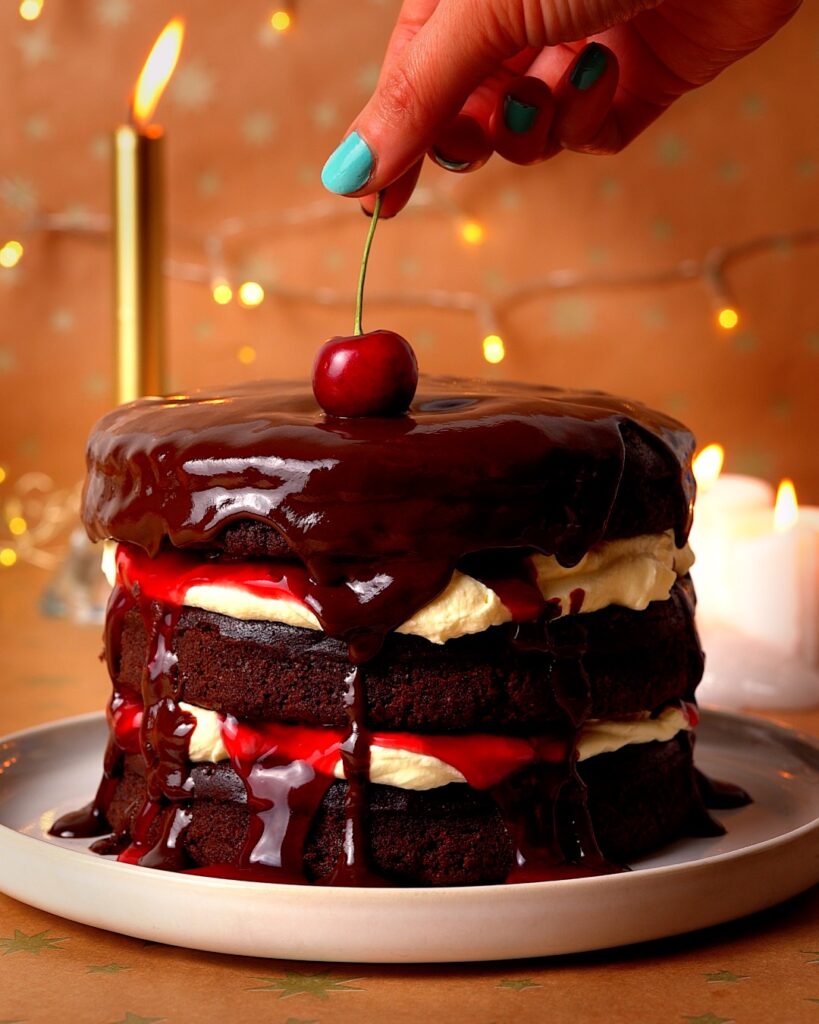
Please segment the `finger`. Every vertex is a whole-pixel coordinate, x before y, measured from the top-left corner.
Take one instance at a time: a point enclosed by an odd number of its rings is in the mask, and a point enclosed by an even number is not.
[[[490,137],[496,152],[505,159],[518,164],[532,164],[556,153],[560,146],[550,143],[550,131],[555,108],[554,98],[548,86],[538,78],[523,76],[508,81],[506,87],[495,96],[495,105],[490,121]]]
[[[556,108],[552,129],[552,138],[566,149],[582,152],[612,152],[622,146],[620,124],[613,106],[619,79],[619,64],[613,51],[593,40],[584,48],[564,73],[554,91]]]
[[[522,47],[513,43],[508,34],[495,34],[493,18],[477,15],[486,8],[441,2],[432,12],[431,16],[399,50],[389,65],[385,67],[374,95],[354,123],[352,131],[329,159],[322,173],[323,183],[332,191],[344,194],[363,194],[384,188],[395,180],[433,146],[444,128],[448,128],[470,94],[501,62],[514,56]],[[476,11],[473,17],[465,17],[464,11]]]
[[[528,48],[510,58],[495,72],[482,81],[466,100],[457,121],[460,126],[463,117],[470,118],[480,126],[481,134],[474,130],[469,134],[473,152],[466,152],[449,138],[449,128],[444,129],[433,147],[432,158],[447,169],[462,172],[474,170],[486,163],[495,147],[495,134],[493,126],[498,106],[503,97],[507,95],[512,84],[520,79],[521,73],[531,62],[536,51]],[[520,87],[527,95],[534,96],[533,88],[524,84]],[[541,119],[541,124],[548,128],[550,112],[548,117]],[[551,100],[544,100],[544,106],[551,108]],[[511,149],[521,149],[512,142]],[[530,162],[526,159],[519,162]]]
[[[380,217],[385,220],[393,217],[405,207],[414,190],[423,165],[423,160],[419,160],[406,172],[385,190],[382,202]],[[376,194],[369,194],[360,200],[361,207],[364,213],[371,217],[375,206]]]
[[[492,145],[487,131],[479,121],[466,113],[460,113],[443,128],[429,152],[430,158],[442,168],[451,172],[464,173],[476,170],[484,165],[492,154]]]

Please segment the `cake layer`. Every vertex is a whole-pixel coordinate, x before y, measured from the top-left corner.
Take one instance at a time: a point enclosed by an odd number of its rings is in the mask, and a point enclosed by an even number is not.
[[[427,732],[539,732],[566,721],[559,685],[561,665],[581,652],[590,692],[589,716],[600,719],[631,715],[691,695],[702,674],[702,656],[693,622],[693,598],[688,578],[676,582],[668,601],[651,603],[642,613],[616,607],[536,625],[504,626],[438,646],[413,636],[389,634],[379,655],[366,665],[369,727]],[[179,700],[246,720],[272,720],[342,727],[348,724],[345,707],[349,658],[346,644],[318,632],[267,622],[246,622],[195,609],[184,609],[172,633],[171,648],[175,655]],[[126,612],[120,642],[109,638],[109,664],[116,689],[139,696],[148,653],[144,619],[136,608]],[[529,649],[539,643],[553,654]]]
[[[690,731],[697,723],[696,706],[679,701],[653,714],[648,711],[627,718],[606,720],[587,719],[575,737],[563,731],[535,737],[502,736],[488,733],[452,734],[422,734],[391,731],[369,734],[369,782],[406,789],[428,790],[452,783],[467,783],[482,789],[495,785],[519,769],[542,759],[555,763],[565,761],[572,751],[578,762],[628,746],[672,739],[679,731]],[[347,734],[347,729],[284,724],[244,722],[183,702],[178,705],[191,727],[187,734],[187,756],[190,764],[227,761],[233,757],[257,761],[274,754],[278,759],[293,760],[304,756],[321,763],[326,772],[341,780],[347,777],[341,749]],[[108,710],[116,745],[125,752],[142,752],[143,703],[116,693]]]
[[[515,841],[509,833],[501,807],[521,799],[532,802],[530,820],[551,819],[552,797],[543,766],[535,766],[517,774],[502,798],[461,785],[449,785],[424,793],[371,784],[366,787],[368,834],[367,858],[378,875],[401,884],[446,885],[484,884],[505,881],[513,867]],[[588,786],[588,806],[596,838],[605,856],[619,864],[675,837],[713,827],[702,807],[693,772],[690,738],[684,733],[670,741],[630,747],[589,759],[578,766],[579,776]],[[243,783],[226,764],[197,766],[193,769],[194,797],[189,808],[189,822],[179,836],[182,859],[189,868],[216,865],[240,865],[247,840],[250,820]],[[339,860],[345,829],[346,782],[330,785],[308,830],[304,853],[305,873],[312,879],[328,876]],[[128,834],[146,793],[141,757],[130,756],[108,812],[110,821],[116,832]],[[148,845],[158,838],[158,825],[148,835]],[[560,812],[571,817],[571,802]],[[570,860],[576,851],[566,848],[565,854]]]
[[[474,575],[456,570],[445,590],[398,627],[396,632],[419,636],[438,644],[509,622],[534,620],[545,614],[552,620],[569,614],[590,613],[613,604],[640,611],[653,601],[666,600],[677,577],[687,574],[694,560],[690,547],[676,549],[671,532],[598,543],[574,567],[564,567],[552,556],[507,553],[490,559],[474,556],[467,560]],[[232,562],[166,549],[151,558],[133,545],[106,542],[102,567],[112,587],[118,582],[139,590],[143,599],[197,608],[244,620],[271,621],[318,630],[321,622],[305,599],[308,589],[306,570],[291,561],[276,560]]]
[[[687,536],[694,485],[689,462],[694,440],[682,425],[640,405],[595,392],[575,392],[506,383],[493,384],[491,394],[478,382],[424,378],[408,416],[353,419],[326,418],[304,386],[258,382],[219,392],[141,400],[110,413],[98,423],[90,439],[83,517],[92,539],[116,538],[156,554],[167,541],[178,547],[243,546],[229,533],[250,520],[274,531],[309,571],[305,599],[327,634],[344,638],[393,631],[447,587],[456,565],[473,553],[518,548],[555,556],[563,566],[574,565],[601,540],[673,530],[679,547]],[[271,551],[260,531],[243,531],[246,550],[261,537],[265,554]]]

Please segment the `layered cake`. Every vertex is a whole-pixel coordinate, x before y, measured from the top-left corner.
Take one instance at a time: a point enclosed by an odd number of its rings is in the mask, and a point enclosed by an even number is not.
[[[676,838],[720,830],[705,808],[707,793],[693,767],[694,692],[704,665],[694,625],[688,537],[694,493],[691,434],[680,423],[638,404],[595,392],[425,377],[403,416],[327,416],[307,385],[264,382],[187,396],[139,400],[106,415],[89,441],[83,515],[91,539],[105,542],[105,567],[113,587],[106,618],[105,656],[113,687],[103,780],[93,804],[58,821],[54,831],[63,836],[101,836],[96,851],[146,866],[274,881],[364,885],[467,885],[568,877],[621,870],[632,858]]]

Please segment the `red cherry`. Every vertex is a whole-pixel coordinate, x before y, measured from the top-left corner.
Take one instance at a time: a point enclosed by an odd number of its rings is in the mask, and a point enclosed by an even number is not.
[[[312,378],[313,392],[318,403],[326,414],[343,417],[400,415],[407,411],[415,393],[418,380],[417,362],[413,349],[405,339],[392,331],[377,330],[357,336],[334,337],[321,346],[314,363]]]

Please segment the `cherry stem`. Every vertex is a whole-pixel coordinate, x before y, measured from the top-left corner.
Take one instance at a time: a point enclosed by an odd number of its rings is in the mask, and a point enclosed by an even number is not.
[[[383,197],[383,190],[377,193],[370,225],[363,252],[358,281],[354,330],[354,336],[362,336],[362,314],[364,287],[368,262],[375,231],[380,214]]]

